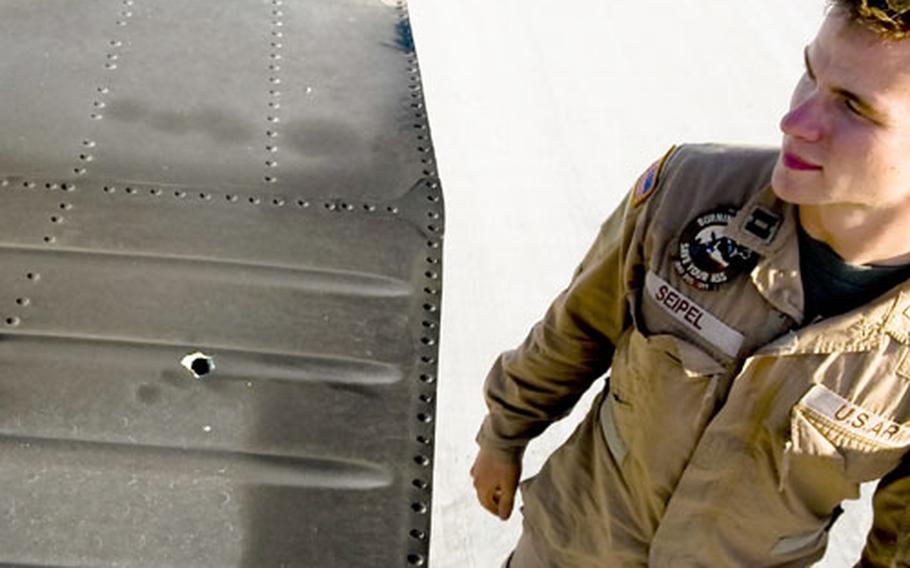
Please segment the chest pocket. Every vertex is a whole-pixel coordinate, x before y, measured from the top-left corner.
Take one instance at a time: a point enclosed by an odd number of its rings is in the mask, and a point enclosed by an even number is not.
[[[879,479],[896,467],[910,445],[910,427],[848,401],[823,385],[815,384],[793,409],[790,424],[790,442],[787,449],[795,459],[812,458],[820,466],[842,472],[848,482],[854,484]]]
[[[609,392],[601,407],[601,423],[607,443],[617,462],[623,462],[629,453],[641,463],[667,465],[667,460],[684,462],[706,423],[714,411],[726,379],[726,368],[698,347],[670,334],[645,335],[633,327],[626,332],[619,343],[610,381]],[[668,468],[673,471],[679,463]]]

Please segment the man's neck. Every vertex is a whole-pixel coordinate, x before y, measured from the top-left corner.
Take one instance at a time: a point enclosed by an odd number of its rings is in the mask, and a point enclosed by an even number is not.
[[[804,230],[812,237],[827,244],[842,258],[849,263],[859,265],[897,265],[910,263],[910,207],[902,206],[877,209],[855,207],[850,205],[799,205],[799,219]]]

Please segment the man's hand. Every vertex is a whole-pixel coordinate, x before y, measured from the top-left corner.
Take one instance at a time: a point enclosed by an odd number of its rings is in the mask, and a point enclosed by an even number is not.
[[[482,506],[505,521],[510,517],[512,510],[516,491],[521,472],[521,462],[506,462],[494,454],[481,448],[470,471],[479,500]]]

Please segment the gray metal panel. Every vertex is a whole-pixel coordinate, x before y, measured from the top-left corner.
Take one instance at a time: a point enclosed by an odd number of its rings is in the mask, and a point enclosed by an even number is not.
[[[379,0],[28,0],[0,0],[0,260],[0,457],[0,566],[425,566],[428,546],[443,211],[405,6]],[[212,358],[215,370],[198,378],[181,363],[195,351]]]

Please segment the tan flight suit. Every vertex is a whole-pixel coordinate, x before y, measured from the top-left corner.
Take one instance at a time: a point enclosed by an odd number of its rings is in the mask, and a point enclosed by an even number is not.
[[[842,500],[857,498],[859,483],[883,478],[875,497],[875,521],[860,566],[910,566],[910,468],[901,462],[910,439],[910,284],[902,285],[858,310],[803,326],[803,299],[799,268],[796,207],[778,200],[768,186],[777,150],[683,145],[654,165],[604,226],[570,283],[519,348],[501,355],[486,380],[489,413],[477,438],[482,446],[518,460],[529,440],[567,412],[591,383],[610,369],[607,387],[568,441],[549,458],[539,474],[522,484],[525,520],[537,555],[551,567],[719,567],[809,566],[823,555],[829,528]]]

